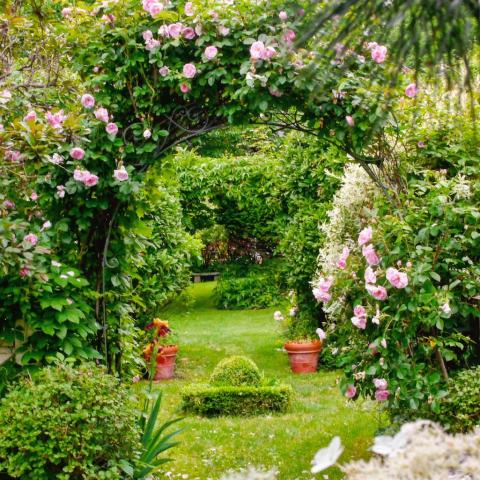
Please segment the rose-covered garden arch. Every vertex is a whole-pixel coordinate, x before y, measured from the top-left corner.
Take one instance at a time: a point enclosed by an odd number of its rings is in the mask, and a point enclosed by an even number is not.
[[[296,2],[250,0],[199,2],[164,2],[149,0],[108,0],[100,3],[53,9],[51,28],[42,30],[57,48],[66,49],[58,61],[67,74],[52,84],[43,67],[39,84],[29,87],[63,90],[64,95],[25,95],[19,83],[23,73],[6,75],[1,99],[3,107],[0,146],[5,171],[16,172],[6,183],[2,209],[7,223],[16,228],[5,250],[11,254],[9,274],[16,280],[1,292],[7,300],[1,314],[10,330],[21,315],[25,319],[30,332],[26,361],[62,356],[95,357],[101,349],[111,365],[121,361],[120,331],[126,331],[119,318],[125,310],[121,291],[134,281],[125,270],[130,253],[127,232],[133,228],[148,240],[148,228],[141,232],[145,206],[135,200],[150,166],[160,164],[173,147],[212,130],[233,125],[260,123],[279,130],[294,129],[315,135],[321,143],[336,145],[362,164],[372,178],[386,188],[397,178],[389,174],[391,165],[385,140],[385,129],[396,129],[390,110],[396,97],[394,88],[387,86],[385,70],[386,48],[372,43],[357,53],[338,45],[334,56],[329,55],[329,32],[300,47],[294,42],[310,15]],[[15,36],[13,15],[3,21]],[[57,259],[68,259],[71,267],[66,269]],[[11,72],[23,72],[22,66],[12,64]],[[86,296],[83,291],[88,280],[91,289]],[[71,86],[75,81],[81,84],[80,90]]]

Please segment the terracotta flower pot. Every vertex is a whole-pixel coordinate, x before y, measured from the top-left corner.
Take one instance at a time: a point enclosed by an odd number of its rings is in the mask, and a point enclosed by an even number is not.
[[[161,350],[157,355],[157,362],[156,371],[153,379],[156,381],[165,380],[173,379],[176,360],[176,356],[178,351],[178,345],[163,346]]]
[[[287,342],[284,347],[288,354],[292,372],[298,374],[315,373],[317,370],[319,354],[322,348],[322,343],[318,340],[311,342],[305,343],[291,342]]]

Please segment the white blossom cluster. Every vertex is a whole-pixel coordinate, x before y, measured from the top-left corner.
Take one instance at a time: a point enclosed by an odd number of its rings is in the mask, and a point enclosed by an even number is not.
[[[363,223],[367,224],[369,220],[375,213],[372,206],[374,197],[378,190],[364,169],[359,164],[347,164],[345,168],[341,186],[334,196],[332,209],[328,213],[329,221],[319,227],[325,236],[324,246],[319,253],[318,263],[319,271],[322,275],[326,276],[336,270],[336,263],[342,251],[345,246],[353,246]]]
[[[372,450],[383,454],[383,458],[376,457],[367,462],[359,461],[342,466],[348,480],[480,480],[480,429],[465,435],[449,435],[439,426],[427,421],[419,421],[402,426],[401,432],[393,437],[378,437]]]

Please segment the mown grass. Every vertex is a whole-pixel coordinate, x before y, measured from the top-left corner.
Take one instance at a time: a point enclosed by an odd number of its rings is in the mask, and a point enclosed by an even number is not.
[[[333,436],[339,435],[346,448],[341,460],[366,457],[374,433],[378,426],[378,417],[371,404],[348,402],[340,395],[336,383],[339,373],[321,371],[313,375],[295,376],[290,373],[287,356],[281,350],[282,343],[272,316],[274,309],[251,311],[224,311],[215,309],[212,299],[213,283],[202,283],[191,287],[185,296],[165,309],[163,317],[169,320],[179,337],[180,352],[177,363],[177,379],[157,385],[164,391],[163,419],[176,414],[180,404],[180,394],[183,387],[192,383],[206,381],[218,361],[228,355],[243,354],[252,358],[268,377],[273,377],[293,386],[295,397],[291,411],[287,414],[247,418],[223,417],[213,419],[189,416],[181,422],[186,429],[180,436],[181,444],[171,451],[172,462],[166,466],[165,478],[218,479],[227,471],[252,465],[268,469],[277,467],[280,480],[309,479],[314,478],[310,471],[310,462],[317,450],[327,445]],[[327,472],[329,480],[342,478],[341,472],[335,466]]]

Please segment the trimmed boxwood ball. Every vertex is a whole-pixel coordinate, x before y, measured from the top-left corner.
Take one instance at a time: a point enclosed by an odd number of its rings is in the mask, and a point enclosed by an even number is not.
[[[242,387],[197,385],[189,388],[182,392],[182,398],[183,402],[182,407],[183,411],[206,416],[232,415],[245,416],[266,414],[274,412],[283,413],[287,411],[290,405],[293,392],[291,386],[265,386],[261,387],[243,386]]]
[[[0,471],[8,473],[11,477],[26,480],[45,480],[54,478],[61,480],[79,479],[86,480],[100,479],[117,480],[125,477],[120,466],[136,458],[140,447],[140,433],[135,421],[136,417],[134,405],[130,403],[128,391],[120,385],[117,379],[93,364],[78,367],[58,366],[41,369],[32,379],[24,379],[0,401]]]
[[[262,380],[262,376],[256,364],[250,359],[244,356],[231,356],[220,361],[215,368],[210,378],[210,384],[217,386],[259,386]]]

